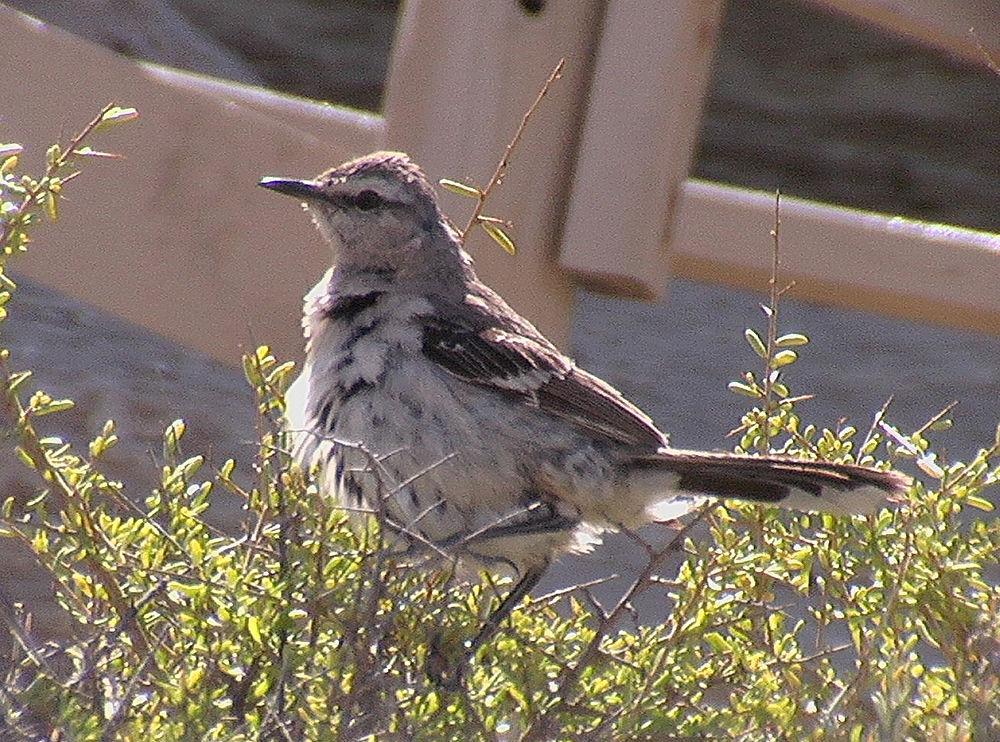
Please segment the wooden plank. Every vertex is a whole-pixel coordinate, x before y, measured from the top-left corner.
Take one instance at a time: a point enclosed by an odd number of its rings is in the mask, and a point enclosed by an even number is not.
[[[221,82],[198,87],[195,77],[140,64],[0,5],[0,25],[4,30],[4,53],[11,59],[30,60],[0,87],[4,138],[26,146],[26,167],[33,171],[43,166],[45,149],[62,132],[69,135],[110,99],[138,107],[141,121],[102,135],[97,146],[126,154],[125,162],[91,162],[80,182],[67,189],[60,226],[36,229],[33,249],[13,262],[12,269],[228,363],[238,362],[241,351],[266,340],[284,357],[297,357],[303,348],[299,323],[302,296],[332,260],[308,219],[293,204],[255,186],[261,175],[311,176],[334,163],[381,146],[382,126],[331,111],[317,117],[315,108],[261,90],[249,95],[246,87],[220,91]]]
[[[890,316],[1000,334],[1000,235],[837,207],[790,197],[781,197],[781,253],[782,275],[796,284],[789,295],[811,301],[873,311]],[[672,247],[674,275],[708,282],[762,290],[767,286],[772,242],[769,233],[773,225],[774,195],[690,179],[684,185],[678,207]]]
[[[379,115],[295,96],[280,94],[268,89],[229,80],[206,76],[152,63],[141,63],[150,78],[158,80],[171,87],[211,96],[219,100],[257,111],[293,128],[304,136],[314,138],[314,145],[321,151],[331,142],[357,142],[356,146],[373,149],[383,146],[385,139],[385,120]]]
[[[547,3],[539,14],[529,15],[516,3],[484,0],[408,1],[399,28],[390,71],[385,109],[390,146],[410,152],[432,178],[450,177],[484,185],[545,78],[561,57],[566,57],[565,71],[533,118],[512,161],[509,174],[488,205],[488,214],[512,220],[519,254],[513,259],[480,232],[470,242],[469,247],[484,278],[556,341],[567,341],[573,296],[571,279],[557,264],[558,235],[577,139],[577,129],[590,76],[593,49],[600,31],[604,1],[580,0],[570,3]],[[448,193],[442,195],[446,211],[463,225],[473,202]]]
[[[813,4],[846,14],[880,27],[886,31],[903,35],[923,44],[933,46],[979,66],[989,64],[1000,65],[1000,12],[996,0],[895,0],[810,0]]]
[[[669,232],[678,190],[690,167],[721,14],[721,2],[700,0],[647,1],[611,4],[605,26],[583,131],[562,246],[561,261],[586,286],[641,298],[659,298],[666,284],[669,266],[663,236]]]

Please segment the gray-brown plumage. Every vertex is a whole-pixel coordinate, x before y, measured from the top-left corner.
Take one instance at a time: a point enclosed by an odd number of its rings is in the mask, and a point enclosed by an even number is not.
[[[478,279],[424,174],[402,153],[379,152],[335,167],[313,180],[266,178],[260,185],[302,199],[320,231],[333,247],[335,266],[306,298],[307,359],[289,395],[288,424],[296,439],[296,455],[308,466],[318,465],[323,489],[347,504],[375,506],[382,491],[389,523],[401,541],[488,566],[508,566],[522,579],[502,608],[505,613],[533,585],[558,553],[586,548],[602,529],[640,525],[666,513],[681,515],[703,494],[793,508],[846,513],[871,511],[888,494],[907,486],[901,475],[848,465],[773,457],[751,457],[673,449],[651,419],[611,386],[578,367]],[[378,472],[372,472],[364,454],[342,442],[358,442],[382,461]]]

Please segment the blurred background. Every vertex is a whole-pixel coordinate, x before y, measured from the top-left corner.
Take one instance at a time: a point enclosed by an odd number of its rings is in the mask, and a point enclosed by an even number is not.
[[[835,203],[1000,232],[1000,77],[983,65],[970,65],[801,2],[786,0],[732,0],[727,4],[693,170],[695,176]],[[149,0],[125,3],[108,0],[6,0],[10,5],[127,55],[360,109],[379,111],[399,7],[393,0]],[[160,431],[175,416],[187,419],[191,450],[210,449],[216,464],[232,453],[245,459],[253,409],[240,372],[27,280],[5,330],[22,367],[36,368],[39,386],[76,399],[79,407],[60,422],[68,439],[83,442],[110,416],[120,421],[126,443],[118,455],[115,473],[139,484],[154,478]],[[966,332],[787,300],[781,329],[808,333],[813,340],[788,376],[793,392],[818,395],[802,407],[803,416],[820,425],[833,425],[844,416],[862,430],[889,395],[895,398],[889,417],[903,428],[917,427],[946,404],[958,399],[955,428],[939,436],[950,456],[967,457],[992,442],[1000,413],[1000,335]],[[647,304],[578,292],[571,348],[582,365],[608,379],[651,413],[679,446],[729,448],[725,433],[738,423],[747,401],[726,391],[726,383],[758,364],[741,335],[748,324],[762,329],[763,284],[758,294],[674,279],[666,302]],[[29,486],[20,473],[4,463],[3,487]]]

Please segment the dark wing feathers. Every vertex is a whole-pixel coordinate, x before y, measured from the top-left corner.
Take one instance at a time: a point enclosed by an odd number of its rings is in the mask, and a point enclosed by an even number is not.
[[[423,334],[423,350],[428,357],[448,372],[469,382],[518,399],[522,402],[572,422],[587,432],[652,453],[666,445],[666,438],[646,415],[611,386],[575,366],[572,360],[559,352],[529,324],[504,307],[491,306],[499,297],[479,294],[467,300],[462,312],[440,312],[426,319]]]
[[[642,411],[623,397],[617,390],[586,372],[574,366],[564,378],[556,377],[538,389],[539,407],[572,420],[590,431],[627,444],[658,449],[668,444],[666,437]]]
[[[529,354],[509,343],[483,333],[479,333],[448,323],[434,320],[425,325],[422,344],[424,352],[433,360],[450,372],[467,380],[482,383],[489,381],[495,384],[514,385],[518,379],[537,370],[537,366]]]

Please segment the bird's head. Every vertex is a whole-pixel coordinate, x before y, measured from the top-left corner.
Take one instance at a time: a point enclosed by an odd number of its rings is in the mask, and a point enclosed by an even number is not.
[[[397,268],[434,258],[428,252],[435,244],[448,246],[450,252],[456,248],[451,231],[439,208],[436,194],[423,172],[406,154],[397,152],[376,152],[329,169],[314,179],[305,180],[277,177],[265,177],[259,182],[262,187],[297,198],[303,202],[321,233],[332,244],[338,265],[359,269]]]

